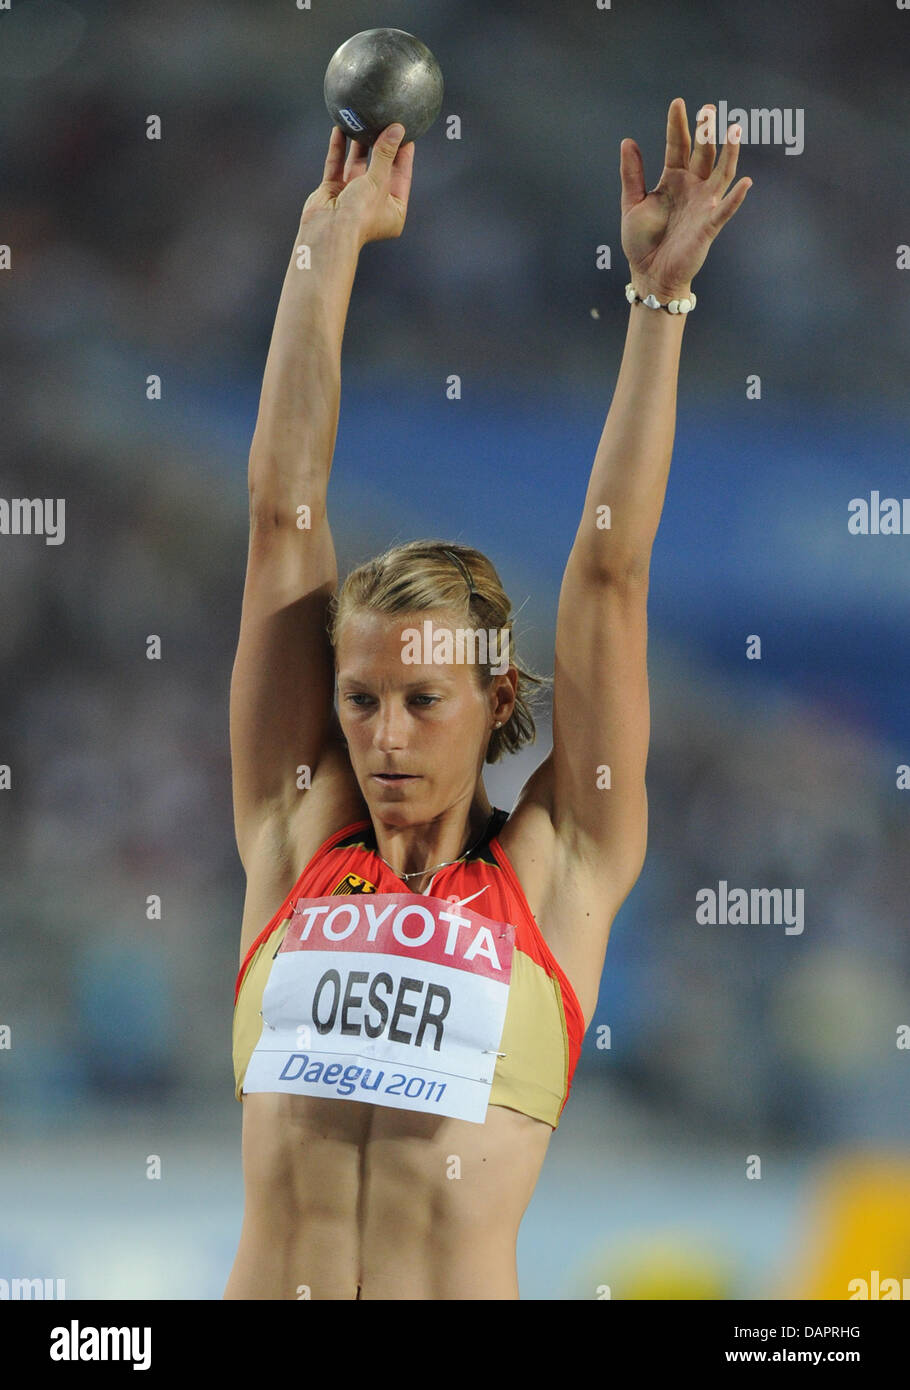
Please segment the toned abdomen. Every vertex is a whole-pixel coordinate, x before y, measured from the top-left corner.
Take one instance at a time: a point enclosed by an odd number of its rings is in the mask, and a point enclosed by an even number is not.
[[[514,1249],[520,1221],[534,1188],[552,1131],[549,1126],[515,1111],[491,1105],[484,1125],[356,1102],[256,1093],[244,1097],[243,1155],[246,1196],[243,1232],[225,1298],[402,1299],[518,1298]]]

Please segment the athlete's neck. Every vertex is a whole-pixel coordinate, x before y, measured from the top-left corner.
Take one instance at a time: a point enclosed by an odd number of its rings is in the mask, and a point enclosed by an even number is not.
[[[494,811],[485,792],[482,788],[469,807],[459,801],[430,819],[403,826],[384,823],[377,814],[372,817],[378,852],[398,876],[411,875],[405,882],[415,892],[421,892],[439,866],[459,859],[481,841]]]

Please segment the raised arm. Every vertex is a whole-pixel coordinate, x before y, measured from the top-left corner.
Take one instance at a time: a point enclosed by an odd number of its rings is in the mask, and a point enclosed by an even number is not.
[[[592,886],[610,921],[637,879],[644,861],[647,835],[645,775],[650,729],[647,666],[647,597],[650,557],[663,506],[674,439],[678,369],[686,316],[636,303],[631,303],[621,367],[593,467],[578,531],[566,566],[558,607],[554,687],[554,746],[542,782],[554,827],[582,880]],[[677,97],[669,107],[665,166],[658,187],[646,195],[641,153],[632,139],[621,145],[622,244],[631,268],[631,284],[642,298],[653,293],[661,305],[686,296],[716,234],[741,204],[752,181],[744,178],[724,197],[737,167],[738,141],[724,143],[716,168],[711,108],[705,108],[698,132],[711,137],[692,146],[683,99]]]
[[[230,725],[235,830],[240,858],[246,868],[263,833],[274,843],[300,803],[296,771],[301,764],[321,773],[312,804],[323,802],[334,769],[338,796],[350,795],[340,783],[344,766],[334,739],[333,659],[325,628],[327,605],[337,585],[337,564],[326,512],[326,495],[339,417],[341,347],[351,291],[361,248],[367,241],[399,236],[405,223],[414,152],[413,142],[400,146],[401,128],[388,128],[369,152],[353,142],[346,159],[346,138],[337,126],[332,130],[322,183],[306,200],[283,284],[268,354],[249,460],[250,538],[238,644],[231,682]]]

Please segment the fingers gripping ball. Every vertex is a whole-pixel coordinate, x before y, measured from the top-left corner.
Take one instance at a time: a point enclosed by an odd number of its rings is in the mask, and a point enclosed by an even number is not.
[[[375,28],[358,33],[341,45],[330,60],[325,76],[324,93],[327,109],[334,123],[354,140],[371,145],[389,124],[400,121],[405,127],[404,144],[423,135],[438,117],[442,104],[444,83],[439,64],[425,44],[411,34],[392,28]]]

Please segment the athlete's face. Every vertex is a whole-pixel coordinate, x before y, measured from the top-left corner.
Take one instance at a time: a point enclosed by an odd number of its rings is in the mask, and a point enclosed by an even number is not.
[[[369,805],[382,809],[383,819],[400,819],[402,824],[428,818],[462,797],[473,798],[494,721],[508,719],[512,707],[496,697],[497,687],[512,692],[515,667],[489,685],[482,685],[476,666],[463,661],[432,662],[432,652],[441,648],[431,645],[447,630],[453,634],[464,622],[448,611],[390,616],[358,609],[345,620],[335,642],[339,716],[355,776]],[[430,646],[424,641],[426,621],[430,621]]]

